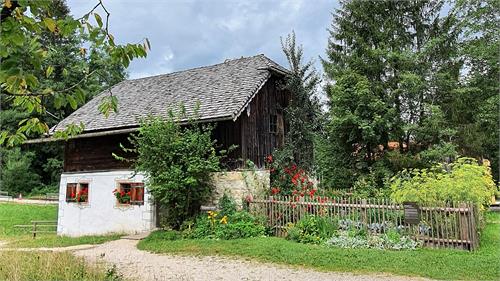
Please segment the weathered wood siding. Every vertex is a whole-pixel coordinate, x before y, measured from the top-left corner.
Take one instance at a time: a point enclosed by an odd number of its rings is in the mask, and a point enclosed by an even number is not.
[[[236,121],[231,120],[218,122],[215,127],[213,135],[219,149],[227,149],[234,144],[237,148],[232,150],[228,158],[223,161],[223,165],[227,168],[232,169],[243,167],[248,159],[260,168],[265,166],[264,158],[276,148],[283,144],[286,126],[283,117],[283,110],[287,105],[287,96],[285,92],[279,89],[277,78],[270,78],[250,102],[250,106],[242,112]],[[127,134],[98,137],[74,139],[67,142],[65,146],[64,172],[111,170],[130,169],[130,163],[117,160],[111,154],[124,155],[118,144],[122,143],[128,148]],[[270,132],[270,119],[272,115],[276,115],[276,132]]]
[[[265,167],[264,161],[266,156],[272,153],[274,149],[283,145],[284,141],[284,137],[286,130],[286,125],[283,118],[283,110],[288,104],[288,96],[285,91],[281,90],[278,84],[280,81],[275,78],[271,78],[261,89],[251,102],[249,107],[243,112],[239,118],[241,120],[242,128],[241,140],[242,146],[242,157],[245,161],[250,160],[258,167]],[[270,119],[272,115],[276,115],[277,119],[277,132],[270,132]]]
[[[112,156],[112,152],[123,157],[124,154],[120,147],[120,142],[127,147],[129,147],[129,143],[127,139],[128,135],[122,134],[120,135],[113,135],[98,137],[74,139],[69,140],[65,145],[64,162],[64,172],[91,171],[117,170],[130,168],[130,164],[127,162],[117,160]],[[132,155],[128,155],[128,157],[133,157]]]

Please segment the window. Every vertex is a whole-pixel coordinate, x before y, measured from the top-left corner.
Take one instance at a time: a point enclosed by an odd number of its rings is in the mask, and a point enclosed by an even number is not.
[[[270,115],[269,124],[269,132],[272,133],[277,133],[277,126],[278,120],[277,115]]]
[[[88,203],[89,183],[69,183],[67,184],[66,193],[66,202],[67,202]]]
[[[135,183],[125,182],[123,183],[119,183],[119,187],[114,191],[115,196],[119,204],[144,205],[144,183]]]

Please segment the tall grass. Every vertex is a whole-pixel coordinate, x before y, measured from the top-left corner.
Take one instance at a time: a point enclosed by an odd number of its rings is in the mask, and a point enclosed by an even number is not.
[[[74,257],[71,253],[63,252],[29,252],[7,251],[0,251],[0,280],[22,281],[27,280],[38,280],[42,281],[49,280],[73,280],[77,281],[84,280],[121,280],[122,278],[116,275],[113,270],[106,270],[104,266],[99,264],[91,265],[87,264],[83,258]]]

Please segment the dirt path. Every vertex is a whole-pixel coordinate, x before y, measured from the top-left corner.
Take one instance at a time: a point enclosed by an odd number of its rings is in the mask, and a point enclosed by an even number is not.
[[[299,281],[312,280],[320,281],[324,280],[365,281],[371,280],[378,281],[395,281],[428,280],[421,278],[415,278],[385,275],[357,275],[350,273],[327,273],[310,270],[293,268],[277,265],[260,263],[251,261],[238,260],[221,257],[204,257],[160,255],[136,249],[137,240],[120,239],[102,244],[89,249],[74,251],[75,255],[84,257],[91,262],[104,261],[116,265],[119,272],[125,277],[137,280],[199,280],[203,281],[222,280],[295,280]]]

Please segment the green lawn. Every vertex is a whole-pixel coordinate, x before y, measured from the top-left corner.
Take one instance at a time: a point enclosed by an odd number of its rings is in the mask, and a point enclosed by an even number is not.
[[[301,244],[274,237],[268,237],[233,240],[177,240],[171,241],[161,238],[166,236],[158,231],[139,243],[139,249],[160,253],[165,253],[195,255],[222,255],[248,258],[260,261],[277,263],[316,269],[324,271],[344,271],[362,273],[373,273],[384,272],[398,275],[419,276],[437,279],[455,280],[459,279],[470,280],[500,280],[500,213],[488,213],[487,218],[487,225],[481,237],[481,249],[475,252],[470,252],[459,250],[435,249],[421,249],[413,251],[393,251],[369,249],[351,249],[329,248],[320,246]]]
[[[35,240],[28,231],[15,228],[14,225],[29,225],[32,220],[57,220],[57,205],[39,205],[27,204],[5,203],[0,203],[0,240],[8,241],[7,247],[60,247],[84,244],[98,244],[118,239],[121,235],[95,236],[85,236],[76,238],[68,237],[61,237],[54,234],[39,234]]]

